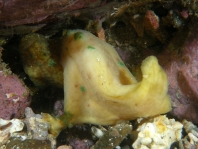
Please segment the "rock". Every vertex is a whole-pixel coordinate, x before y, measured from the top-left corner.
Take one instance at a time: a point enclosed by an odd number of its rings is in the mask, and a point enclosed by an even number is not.
[[[13,74],[6,68],[6,64],[2,62],[1,62],[0,67],[0,112],[0,118],[7,119],[16,118],[20,118],[24,116],[24,111],[27,106],[29,106],[31,100],[30,99],[30,94],[29,90],[22,81],[17,76]],[[0,54],[2,51],[2,47],[0,50]],[[1,61],[1,57],[0,60]]]
[[[57,116],[62,116],[60,115],[64,114],[64,100],[57,100],[54,104],[54,114]]]
[[[6,120],[0,118],[0,146],[5,144],[8,143],[10,137],[14,137],[16,132],[18,132],[22,130],[24,126],[24,125],[23,121],[18,119]]]
[[[1,145],[6,145],[7,148],[11,148],[15,145],[21,149],[26,148],[36,148],[38,147],[43,148],[50,148],[54,149],[56,145],[56,138],[52,135],[49,133],[50,124],[43,119],[42,115],[34,113],[31,108],[27,107],[25,110],[25,116],[27,116],[23,119],[16,119],[8,120],[0,119],[0,147],[1,149]],[[34,145],[36,144],[37,146]]]
[[[186,28],[185,30],[187,30],[182,32],[176,36],[175,37],[176,40],[180,42],[181,43],[175,44],[175,43],[174,39],[169,45],[165,52],[161,54],[158,58],[166,72],[168,77],[169,83],[169,90],[168,92],[171,97],[173,104],[172,103],[173,108],[171,113],[180,119],[186,119],[195,123],[198,124],[198,68],[198,34],[197,23],[196,23],[192,25],[190,25],[189,33]],[[185,38],[187,39],[180,39],[182,38],[186,37]],[[183,37],[178,37],[181,36]]]
[[[135,141],[132,146],[135,149],[155,149],[162,148],[166,149],[170,148],[171,144],[176,141],[178,141],[181,139],[182,135],[182,130],[183,126],[182,123],[179,122],[174,119],[168,119],[165,115],[161,115],[156,117],[148,119],[147,120],[147,121],[142,124],[139,125],[137,130],[138,132],[138,137]]]
[[[51,144],[49,140],[40,140],[32,139],[28,139],[23,141],[19,140],[13,140],[7,144],[6,148],[11,148],[9,149],[13,148],[28,149],[28,148],[31,149],[41,148],[45,149],[43,148],[47,149],[51,149]]]
[[[198,148],[198,144],[197,146],[198,140],[198,130],[197,126],[193,124],[193,123],[186,120],[183,120],[182,122],[184,126],[184,129],[187,134],[183,139],[180,144],[180,148],[182,148],[182,147],[186,149],[193,149]]]
[[[26,117],[24,121],[27,127],[27,133],[32,136],[33,139],[42,140],[44,140],[49,139],[48,133],[50,126],[50,124],[44,120],[42,119],[42,115],[38,114],[34,114],[34,113],[31,108],[27,107],[25,110],[25,115]]]
[[[127,122],[121,122],[123,123],[119,123],[114,126],[109,128],[104,134],[96,143],[95,145],[90,148],[93,149],[101,149],[99,148],[104,149],[102,148],[107,149],[112,149],[119,145],[126,136],[131,133],[132,129],[132,125]]]
[[[12,26],[35,23],[43,22],[52,18],[52,15],[58,13],[65,11],[69,11],[76,10],[88,7],[100,6],[101,0],[90,0],[86,1],[82,0],[67,0],[59,1],[39,0],[31,0],[27,1],[23,0],[5,0],[7,1],[2,0],[1,2],[0,0],[0,6],[1,14],[5,14],[0,16],[0,23],[6,26]]]

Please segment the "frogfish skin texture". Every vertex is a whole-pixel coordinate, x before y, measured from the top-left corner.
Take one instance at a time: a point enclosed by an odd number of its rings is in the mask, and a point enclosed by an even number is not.
[[[151,56],[147,57],[142,63],[141,67],[142,75],[142,79],[139,83],[125,65],[113,47],[109,44],[103,41],[87,31],[79,30],[69,30],[63,38],[62,49],[62,63],[64,70],[64,92],[65,96],[64,100],[65,112],[70,112],[73,116],[70,122],[74,124],[79,123],[88,123],[106,125],[112,125],[118,122],[118,121],[135,119],[139,117],[149,117],[165,113],[171,111],[171,101],[169,95],[167,94],[168,84],[167,75],[158,63],[157,57]]]

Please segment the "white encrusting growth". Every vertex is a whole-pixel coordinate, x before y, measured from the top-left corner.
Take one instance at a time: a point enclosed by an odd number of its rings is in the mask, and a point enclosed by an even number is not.
[[[169,149],[172,143],[180,140],[182,136],[182,132],[183,124],[179,122],[175,121],[175,119],[169,119],[164,115],[159,116],[154,118],[151,118],[147,121],[142,124],[138,127],[137,131],[139,131],[138,136],[138,137],[132,146],[135,149]]]

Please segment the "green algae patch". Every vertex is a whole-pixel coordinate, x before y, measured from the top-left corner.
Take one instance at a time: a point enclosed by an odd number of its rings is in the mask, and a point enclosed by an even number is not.
[[[83,37],[83,33],[81,32],[76,32],[74,35],[74,39],[77,40],[81,39]]]

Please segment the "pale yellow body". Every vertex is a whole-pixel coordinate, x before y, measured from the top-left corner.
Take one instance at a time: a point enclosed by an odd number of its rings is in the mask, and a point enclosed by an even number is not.
[[[122,120],[131,120],[140,117],[149,117],[165,113],[171,110],[171,101],[169,95],[167,95],[168,85],[167,77],[163,69],[159,65],[156,57],[152,56],[146,58],[142,63],[141,69],[143,76],[141,82],[137,82],[135,78],[127,68],[113,47],[87,31],[79,30],[74,30],[69,32],[63,37],[62,54],[62,62],[64,69],[64,91],[65,97],[64,101],[65,111],[73,114],[73,119],[69,122],[74,124],[79,123],[87,123],[107,125],[111,125]]]

